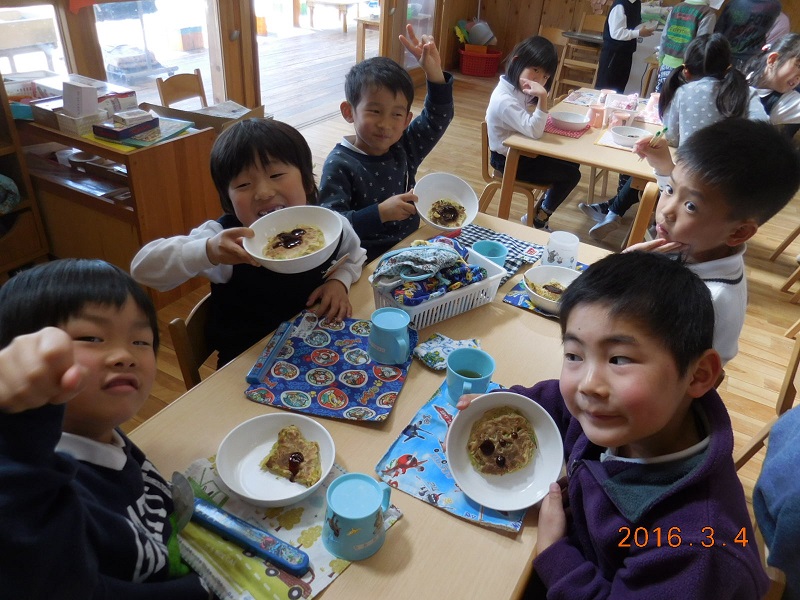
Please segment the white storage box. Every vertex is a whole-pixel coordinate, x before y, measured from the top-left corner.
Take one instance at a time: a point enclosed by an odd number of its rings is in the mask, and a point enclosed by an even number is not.
[[[447,293],[442,296],[415,306],[405,306],[397,303],[389,293],[383,293],[373,287],[374,299],[376,308],[389,307],[394,307],[402,309],[410,316],[413,326],[418,330],[488,303],[493,300],[499,288],[501,280],[508,273],[503,268],[470,249],[467,262],[486,268],[488,277],[482,281]]]

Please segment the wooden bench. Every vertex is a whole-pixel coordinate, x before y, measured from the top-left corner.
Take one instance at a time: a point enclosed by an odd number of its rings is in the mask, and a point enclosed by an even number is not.
[[[325,5],[338,7],[339,15],[342,21],[342,27],[343,33],[347,33],[347,14],[349,7],[355,5],[357,9],[357,17],[360,17],[359,2],[356,2],[344,0],[307,0],[306,2],[309,13],[310,22],[310,26],[314,28],[314,7],[317,5]]]

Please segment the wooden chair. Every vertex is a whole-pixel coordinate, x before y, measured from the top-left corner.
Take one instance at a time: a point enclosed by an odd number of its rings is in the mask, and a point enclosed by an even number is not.
[[[201,382],[199,368],[215,350],[208,345],[205,332],[210,310],[210,294],[207,295],[197,303],[186,319],[176,318],[169,323],[169,330],[187,391]]]
[[[501,188],[503,175],[492,167],[490,163],[490,152],[488,140],[488,126],[484,120],[481,125],[482,161],[482,177],[487,184],[482,193],[479,200],[479,211],[486,213],[496,192]],[[517,180],[514,184],[514,191],[524,194],[528,200],[528,224],[533,227],[533,218],[541,204],[544,194],[551,186],[529,183]]]
[[[560,68],[567,41],[563,36],[563,29],[552,27],[540,27],[539,32],[539,36],[543,37],[552,43],[556,49],[557,54],[559,59],[558,64]],[[559,69],[557,68],[556,73],[552,74],[551,86],[549,94],[550,100],[553,105],[556,103],[551,101],[555,96],[558,85]]]
[[[553,95],[559,95],[561,86],[584,87],[594,88],[596,83],[601,46],[568,38],[555,77],[558,86],[554,85]],[[578,32],[602,33],[606,19],[606,15],[584,14],[581,19]]]
[[[208,106],[201,75],[200,69],[195,69],[193,74],[187,73],[176,74],[166,79],[159,77],[156,80],[159,96],[162,104],[168,107],[173,104],[181,101],[198,97],[203,108]]]
[[[655,182],[648,182],[641,196],[631,229],[623,246],[627,248],[634,244],[642,242],[646,232],[651,223],[653,214],[660,194],[658,186]]]
[[[792,408],[797,395],[795,380],[800,362],[800,337],[795,338],[794,345],[779,394],[777,398],[775,409],[776,413],[748,443],[740,450],[734,453],[734,461],[737,471],[745,464],[763,447],[772,427],[778,419],[782,415]]]

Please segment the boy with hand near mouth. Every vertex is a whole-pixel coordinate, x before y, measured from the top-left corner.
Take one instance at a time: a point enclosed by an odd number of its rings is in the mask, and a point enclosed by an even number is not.
[[[673,164],[666,142],[662,139],[651,148],[649,137],[638,141],[633,149],[653,166],[662,192],[656,208],[655,218],[657,239],[632,246],[629,250],[642,250],[681,254],[689,268],[704,281],[711,291],[715,314],[714,347],[722,358],[723,365],[736,355],[747,304],[747,287],[743,259],[747,241],[754,236],[760,226],[780,211],[792,198],[800,186],[800,159],[792,145],[771,124],[743,119],[726,119],[705,128],[692,135],[677,151],[677,164]]]

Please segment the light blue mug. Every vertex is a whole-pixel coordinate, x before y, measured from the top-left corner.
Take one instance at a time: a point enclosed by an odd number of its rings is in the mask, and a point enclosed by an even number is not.
[[[410,346],[408,328],[410,317],[406,312],[399,308],[385,307],[372,312],[370,332],[368,341],[370,358],[379,364],[394,365],[405,363],[410,354]]]
[[[385,541],[385,534],[383,513],[389,508],[391,489],[386,483],[380,482],[365,474],[357,473],[347,473],[334,480],[328,488],[326,496],[327,506],[322,535],[322,541],[327,550],[337,557],[350,561],[365,559],[378,551]]]
[[[500,242],[492,240],[481,240],[476,242],[472,245],[472,249],[499,266],[504,267],[505,262],[508,252],[508,248]]]
[[[495,361],[489,354],[482,350],[474,348],[459,348],[450,353],[447,358],[447,373],[446,380],[451,404],[455,405],[460,397],[465,394],[480,394],[486,392],[495,369]]]

